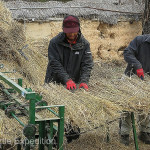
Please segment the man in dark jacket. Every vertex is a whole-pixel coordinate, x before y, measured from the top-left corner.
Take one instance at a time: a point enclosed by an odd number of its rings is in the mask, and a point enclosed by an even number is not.
[[[59,33],[57,36],[52,39],[51,39],[48,50],[48,54],[49,62],[47,68],[46,76],[45,79],[45,83],[53,82],[60,83],[64,85],[66,85],[67,90],[76,89],[76,83],[79,83],[79,88],[83,88],[87,90],[88,90],[88,83],[93,65],[93,61],[90,49],[90,45],[88,41],[84,38],[80,30],[80,24],[79,20],[76,16],[70,15],[69,15],[64,18],[63,23],[63,32]]]
[[[146,73],[150,75],[150,35],[140,35],[142,36],[137,36],[129,45],[124,51],[124,58],[125,60],[128,64],[126,69],[125,72],[126,75],[130,76],[134,74],[138,74],[136,75],[143,80],[144,78],[144,73]],[[120,127],[121,138],[121,142],[125,144],[125,145],[129,145],[129,133],[131,129],[131,116],[130,112],[124,111],[121,116]],[[139,121],[139,131],[140,129],[139,138],[140,140],[147,144],[150,144],[150,114],[147,115],[149,116],[143,115],[139,115],[138,117]]]
[[[150,35],[140,35],[142,36],[137,36],[129,45],[124,51],[124,58],[128,65],[125,71],[125,74],[129,75],[129,76],[133,74],[133,73],[139,75],[137,76],[143,79],[144,77],[144,72],[150,74]]]

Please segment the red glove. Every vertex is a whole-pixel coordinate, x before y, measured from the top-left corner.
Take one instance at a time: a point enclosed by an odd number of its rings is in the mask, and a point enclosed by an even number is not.
[[[88,90],[88,85],[86,83],[82,83],[79,85],[79,89],[81,88],[85,88],[83,89]]]
[[[65,87],[69,90],[72,89],[73,91],[73,88],[76,89],[76,85],[71,79],[66,82],[67,87]]]
[[[142,67],[141,69],[137,69],[136,71],[139,78],[141,78],[141,75],[144,79],[144,72]]]

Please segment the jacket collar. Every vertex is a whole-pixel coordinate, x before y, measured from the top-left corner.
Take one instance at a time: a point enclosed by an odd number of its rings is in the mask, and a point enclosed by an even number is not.
[[[79,33],[76,44],[73,45],[71,49],[74,50],[78,50],[83,49],[84,44],[82,39],[83,39],[82,35],[83,34]],[[66,47],[70,47],[70,44],[67,42],[65,33],[63,32],[61,32],[59,38],[60,36],[59,40],[59,44],[60,44]]]
[[[66,36],[64,32],[60,32],[59,35],[59,42],[63,42],[67,41]],[[77,40],[77,44],[78,42],[82,42],[81,41],[82,37],[81,39],[82,34],[83,33],[79,32]]]

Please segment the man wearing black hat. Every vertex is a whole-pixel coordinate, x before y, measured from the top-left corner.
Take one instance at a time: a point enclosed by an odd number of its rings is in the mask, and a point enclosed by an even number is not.
[[[69,90],[77,89],[76,84],[79,83],[79,88],[83,88],[88,91],[88,83],[93,65],[93,61],[90,49],[90,45],[88,41],[84,38],[80,30],[80,24],[79,20],[76,16],[70,15],[69,15],[64,18],[63,23],[63,32],[59,33],[57,36],[52,39],[51,39],[48,50],[48,54],[49,62],[47,68],[46,76],[45,79],[45,83],[53,82],[60,83],[67,86],[65,87]]]

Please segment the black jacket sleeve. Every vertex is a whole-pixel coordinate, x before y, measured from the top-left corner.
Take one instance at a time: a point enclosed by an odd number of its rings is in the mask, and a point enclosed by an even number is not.
[[[87,42],[85,46],[85,50],[82,58],[81,65],[81,72],[80,79],[80,83],[88,83],[90,77],[91,71],[93,67],[93,62],[92,55],[90,49],[90,44]]]
[[[51,41],[49,45],[48,52],[48,54],[49,64],[53,71],[52,72],[57,75],[58,78],[65,84],[70,78],[66,71],[64,69],[60,59],[59,53],[57,49],[57,47],[55,43]]]
[[[138,55],[138,49],[140,45],[142,42],[142,36],[138,36],[132,41],[131,42],[128,47],[124,50],[124,58],[126,62],[130,65],[134,67],[135,70],[142,68],[142,66],[140,62],[138,61],[136,56]]]

